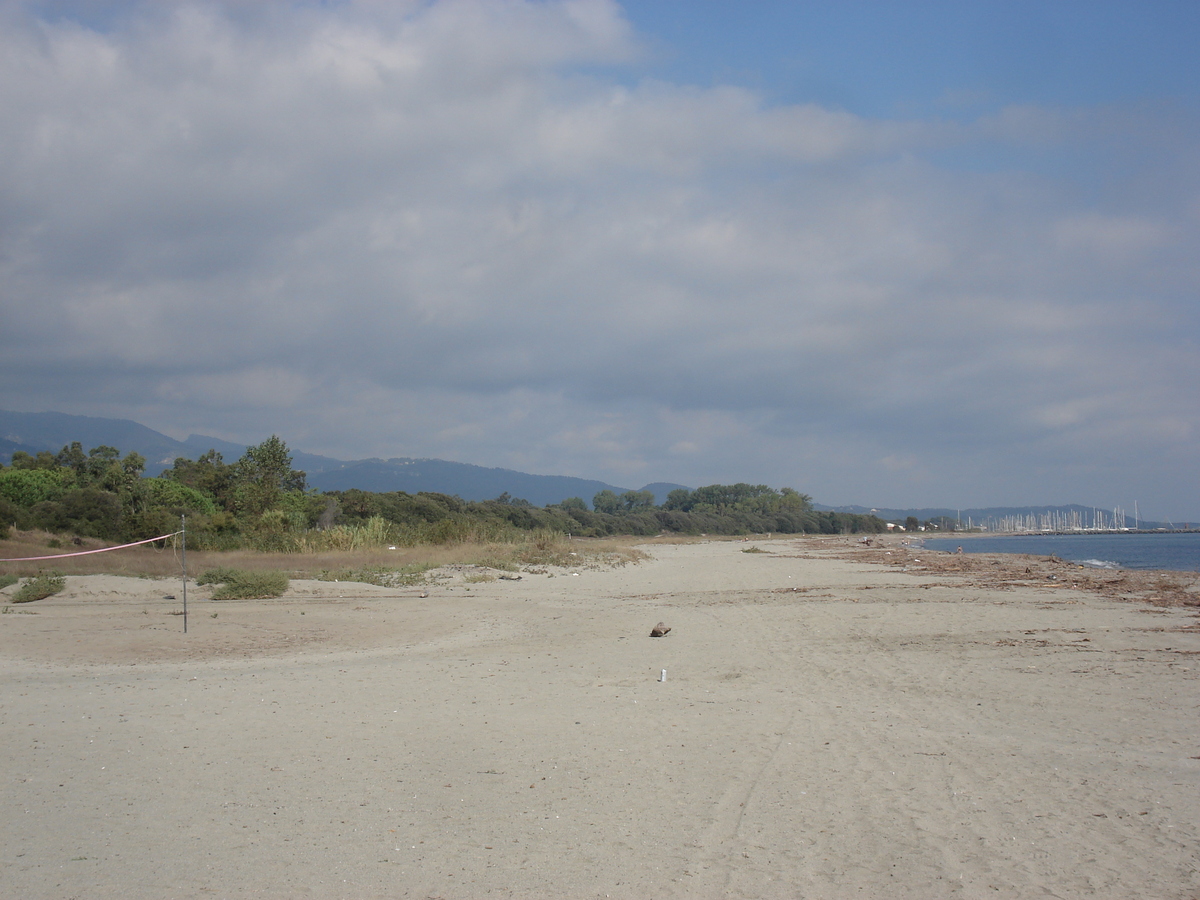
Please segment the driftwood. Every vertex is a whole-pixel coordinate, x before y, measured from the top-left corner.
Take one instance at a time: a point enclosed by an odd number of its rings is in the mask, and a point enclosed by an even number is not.
[[[653,627],[650,633],[650,637],[663,637],[672,629],[661,621],[655,626]]]

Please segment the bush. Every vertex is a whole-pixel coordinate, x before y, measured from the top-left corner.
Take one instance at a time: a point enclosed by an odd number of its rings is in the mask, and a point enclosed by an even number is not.
[[[84,536],[108,540],[122,537],[119,529],[122,515],[122,504],[118,495],[91,487],[67,491],[58,501],[43,501],[36,504],[29,510],[28,519],[34,527],[57,533],[73,533]]]
[[[280,571],[253,571],[224,568],[219,568],[207,571],[197,579],[197,584],[218,584],[219,586],[212,596],[212,600],[251,599],[261,599],[280,597],[289,588],[289,579]]]
[[[240,570],[235,569],[231,567],[217,567],[208,570],[198,576],[196,580],[198,585],[221,584],[229,581],[231,577],[236,577]]]
[[[14,594],[12,598],[12,603],[25,603],[40,600],[60,592],[65,588],[65,577],[58,573],[40,574],[24,583]]]
[[[18,506],[27,509],[40,502],[57,500],[64,493],[66,486],[74,476],[67,470],[53,469],[7,469],[0,473],[0,496]]]
[[[5,497],[0,497],[0,523],[17,527],[21,527],[20,520],[23,515],[23,510]]]

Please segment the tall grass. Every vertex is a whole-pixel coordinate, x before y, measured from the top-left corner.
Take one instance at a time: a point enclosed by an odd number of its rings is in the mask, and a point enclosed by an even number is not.
[[[396,527],[380,516],[374,516],[361,525],[339,525],[323,530],[293,534],[294,552],[308,554],[333,551],[358,551],[376,549],[396,544],[398,536]]]
[[[424,546],[473,545],[503,543],[521,543],[529,539],[530,533],[509,524],[451,517],[439,521],[401,524],[391,523],[378,515],[358,524],[344,524],[321,530],[297,532],[268,531],[250,536],[250,544],[260,551],[309,554],[332,552],[352,552],[393,547],[415,548]]]

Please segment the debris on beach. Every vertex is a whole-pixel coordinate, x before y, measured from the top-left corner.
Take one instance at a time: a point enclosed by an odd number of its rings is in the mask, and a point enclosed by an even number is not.
[[[652,637],[663,637],[672,629],[661,621],[652,628],[650,635]]]

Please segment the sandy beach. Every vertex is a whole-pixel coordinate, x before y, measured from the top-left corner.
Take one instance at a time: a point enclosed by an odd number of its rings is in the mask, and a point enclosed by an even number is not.
[[[4,765],[0,896],[30,898],[943,898],[1200,897],[1200,639],[1195,579],[1091,573],[1047,560],[932,555],[890,540],[868,546],[843,538],[651,544],[644,562],[618,567],[526,570],[518,580],[469,581],[449,570],[427,587],[381,588],[363,584],[299,581],[278,601],[210,601],[208,589],[189,586],[188,634],[182,633],[178,580],[72,575],[63,593],[32,604],[7,605],[0,619],[0,750]],[[662,639],[648,636],[659,620],[672,628]]]

